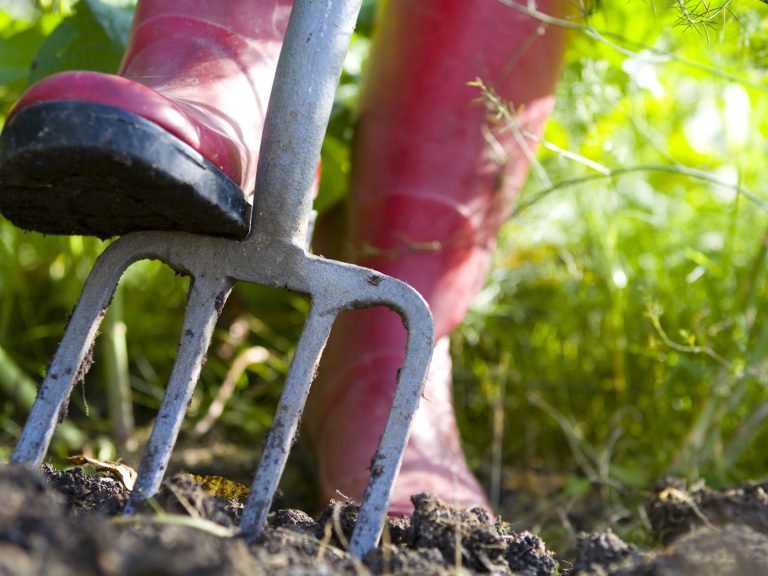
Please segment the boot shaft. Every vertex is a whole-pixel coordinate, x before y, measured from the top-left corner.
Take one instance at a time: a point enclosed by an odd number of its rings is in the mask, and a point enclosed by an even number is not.
[[[261,42],[282,41],[294,0],[138,0],[133,23],[134,28],[154,18],[173,16],[200,20],[228,30],[243,37]]]
[[[517,13],[497,0],[389,0],[381,17],[361,98],[353,161],[351,239],[358,254],[369,254],[360,262],[411,283],[428,301],[435,317],[438,338],[448,334],[460,322],[476,293],[484,284],[498,228],[510,212],[515,195],[523,183],[540,134],[554,102],[554,90],[561,69],[566,33],[554,27],[542,28],[538,20]],[[481,90],[467,83],[479,78],[516,112],[517,129],[505,123],[495,123],[481,100]],[[560,0],[544,0],[538,7],[546,13],[561,14]]]
[[[239,0],[215,1],[191,0],[142,0],[137,5],[129,43],[121,65],[119,74],[151,88],[172,101],[197,123],[234,144],[237,150],[234,156],[240,160],[238,182],[247,194],[252,194],[264,119],[282,42],[292,7],[292,0],[255,1]]]
[[[400,193],[407,187],[407,194],[436,194],[467,207],[471,213],[483,213],[495,193],[503,192],[510,200],[525,178],[529,163],[507,129],[495,129],[481,100],[480,89],[467,84],[479,78],[515,110],[524,129],[539,135],[554,102],[554,90],[561,68],[566,32],[553,27],[543,28],[537,20],[515,12],[496,0],[419,0],[390,0],[383,11],[361,96],[354,186],[363,202],[369,197]],[[501,159],[482,130],[490,127],[507,154]],[[546,13],[559,13],[560,0],[544,0],[538,7]],[[528,146],[535,151],[535,142],[528,140]]]

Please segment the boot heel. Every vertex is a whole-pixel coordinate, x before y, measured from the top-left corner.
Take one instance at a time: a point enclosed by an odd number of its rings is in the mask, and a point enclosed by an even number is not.
[[[30,105],[13,116],[0,135],[0,213],[20,228],[46,233],[90,235],[104,238],[137,230],[180,230],[242,239],[249,231],[251,208],[240,188],[226,174],[188,145],[155,124],[137,115],[109,106],[87,102],[62,100]]]

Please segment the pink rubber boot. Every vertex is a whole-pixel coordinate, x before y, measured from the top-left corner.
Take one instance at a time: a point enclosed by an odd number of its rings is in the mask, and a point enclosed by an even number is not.
[[[381,19],[361,100],[353,172],[350,234],[357,262],[409,282],[428,300],[435,318],[438,342],[391,505],[390,513],[411,512],[410,495],[423,491],[434,492],[447,502],[464,506],[489,506],[484,492],[467,466],[460,444],[451,399],[451,366],[447,340],[486,279],[497,232],[527,174],[529,153],[537,147],[530,135],[540,135],[551,108],[564,48],[564,33],[517,13],[495,0],[389,0]],[[405,334],[399,318],[385,309],[352,312],[338,321],[323,359],[305,417],[305,428],[318,456],[322,498],[338,497],[335,492],[360,500],[369,476],[368,467],[382,431],[403,356]],[[490,120],[477,88],[467,85],[478,77],[513,107],[522,134]],[[546,0],[537,7],[547,13],[559,13],[558,0]]]
[[[177,229],[241,237],[247,233],[262,127],[279,54],[293,0],[229,0],[218,2],[195,0],[140,0],[137,6],[130,39],[118,76],[92,72],[66,72],[44,79],[29,89],[13,109],[0,139],[0,212],[21,227],[49,233],[112,235],[136,229]]]

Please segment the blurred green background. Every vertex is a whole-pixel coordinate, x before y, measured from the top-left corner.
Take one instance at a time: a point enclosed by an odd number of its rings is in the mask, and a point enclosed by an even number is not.
[[[645,494],[662,475],[673,474],[719,486],[767,476],[768,400],[766,259],[768,250],[768,190],[761,174],[767,150],[768,100],[766,81],[768,6],[755,0],[734,0],[714,7],[695,0],[658,4],[647,1],[603,0],[576,7],[570,46],[554,112],[515,215],[503,229],[493,274],[468,318],[453,337],[456,405],[468,458],[506,518],[533,525],[597,492],[604,508],[622,511],[628,496]],[[197,472],[227,474],[245,482],[256,461],[308,303],[297,296],[255,287],[239,287],[226,307],[186,421],[175,464]],[[74,389],[68,418],[51,451],[51,459],[79,452],[133,462],[159,404],[175,353],[187,282],[159,264],[145,261],[128,270],[96,349],[96,364],[84,386]],[[8,458],[37,387],[93,261],[107,243],[80,237],[47,237],[18,230],[0,217],[0,459]],[[115,71],[131,19],[131,1],[0,2],[0,119],[30,82],[58,70],[77,68]],[[321,213],[345,198],[357,92],[375,22],[376,4],[367,0],[347,61],[323,154],[323,179],[317,207]],[[282,485],[291,504],[311,507],[312,489],[305,480],[312,463],[300,448]],[[225,381],[222,415],[205,418]]]

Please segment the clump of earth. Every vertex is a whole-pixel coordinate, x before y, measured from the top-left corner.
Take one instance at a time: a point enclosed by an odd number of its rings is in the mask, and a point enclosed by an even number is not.
[[[559,554],[549,549],[544,541],[530,532],[515,532],[504,522],[491,520],[483,509],[464,510],[450,507],[428,493],[413,496],[415,511],[411,517],[389,518],[380,545],[359,560],[345,550],[357,518],[358,506],[351,502],[333,502],[315,518],[299,510],[279,509],[271,511],[263,536],[251,545],[236,536],[242,505],[237,500],[212,495],[189,475],[178,475],[166,481],[157,497],[136,516],[121,516],[129,492],[119,480],[106,473],[87,474],[79,467],[60,471],[44,465],[40,471],[7,464],[0,467],[0,575],[191,575],[408,574],[433,575],[491,573],[529,576],[730,575],[768,574],[768,485],[751,484],[727,491],[714,491],[702,486],[690,489],[674,479],[660,485],[648,507],[650,522],[659,544],[655,549],[643,550],[606,531],[580,534],[576,549]]]

